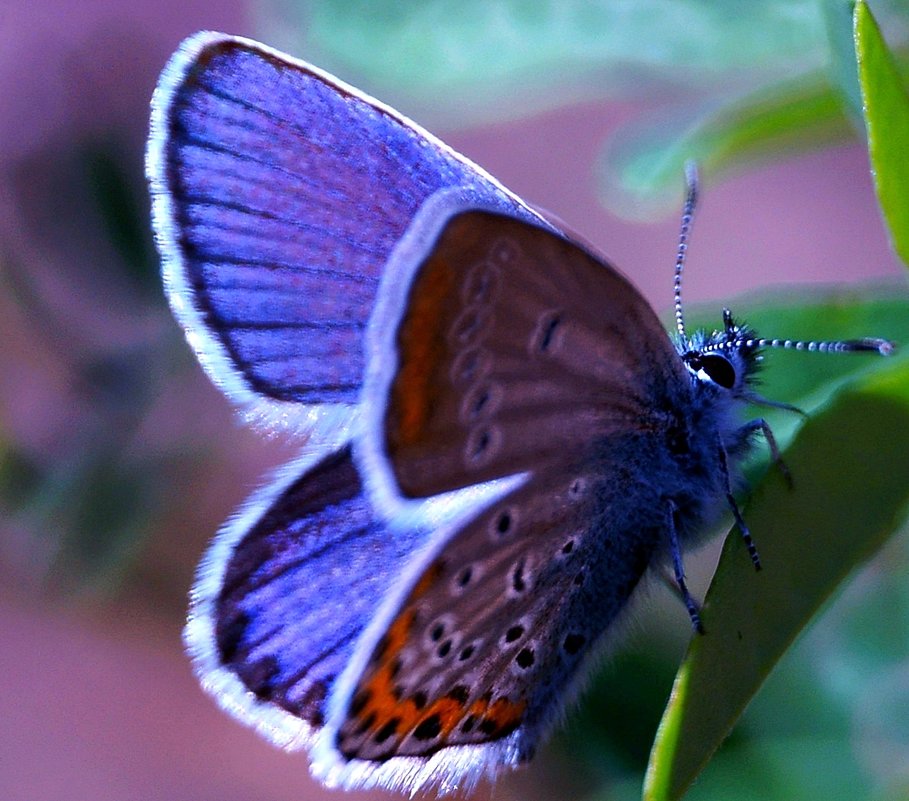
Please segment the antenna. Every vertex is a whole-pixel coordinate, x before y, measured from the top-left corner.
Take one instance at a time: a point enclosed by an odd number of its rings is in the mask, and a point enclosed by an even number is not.
[[[681,288],[682,276],[692,225],[693,217],[698,197],[698,173],[696,164],[692,161],[685,161],[685,176],[687,190],[681,220],[674,280],[674,300],[677,331],[683,341],[686,337],[681,300]]]
[[[702,352],[716,352],[730,349],[739,350],[745,349],[751,351],[760,348],[773,348],[799,351],[829,353],[874,352],[887,357],[896,351],[896,344],[890,340],[869,337],[852,340],[840,340],[830,341],[759,338],[751,336],[751,329],[741,327],[736,324],[729,309],[723,308],[723,320],[726,340],[718,339],[702,348]]]
[[[826,341],[816,341],[772,339],[759,338],[743,340],[744,347],[764,347],[804,351],[840,353],[850,352],[873,351],[885,356],[893,354],[896,345],[888,340],[877,338],[864,338],[856,340]]]

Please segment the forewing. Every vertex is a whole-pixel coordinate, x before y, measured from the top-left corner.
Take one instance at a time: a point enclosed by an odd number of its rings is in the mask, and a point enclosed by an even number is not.
[[[497,758],[504,763],[526,760],[567,699],[586,662],[629,597],[653,555],[663,531],[653,516],[630,514],[634,502],[616,470],[585,472],[583,465],[574,471],[530,482],[487,509],[428,555],[406,592],[375,629],[360,644],[352,662],[354,673],[345,673],[339,684],[340,697],[331,701],[326,733],[334,736],[336,749],[346,760],[365,760],[377,766],[395,757],[429,757],[450,747],[500,743]],[[457,787],[459,773],[485,763],[487,754],[477,751],[476,759],[452,760],[447,769],[440,762],[432,767],[439,774],[423,778]]]
[[[450,210],[408,240],[391,267],[385,287],[404,286],[402,296],[376,311],[374,361],[381,366],[367,385],[370,448],[380,466],[388,464],[397,488],[406,496],[424,497],[514,473],[544,469],[574,453],[591,439],[647,426],[654,416],[654,400],[665,397],[667,385],[684,380],[682,364],[654,312],[630,282],[611,266],[562,235],[490,210]]]
[[[302,472],[280,479],[220,533],[201,567],[184,636],[203,684],[224,707],[284,747],[299,747],[323,722],[326,693],[349,659],[355,641],[394,582],[417,539],[418,531],[397,532],[394,536],[372,516],[347,446],[308,465]]]
[[[404,117],[319,70],[252,41],[203,32],[186,40],[163,72],[154,96],[147,164],[153,199],[153,219],[171,305],[210,376],[230,395],[272,421],[288,413],[287,404],[351,404],[356,402],[364,368],[363,333],[387,257],[424,199],[442,187],[457,186],[528,219],[536,216],[489,176]]]

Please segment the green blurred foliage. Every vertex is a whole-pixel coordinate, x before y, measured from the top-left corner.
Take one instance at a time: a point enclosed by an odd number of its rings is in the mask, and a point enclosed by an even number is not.
[[[277,18],[276,33],[297,52],[317,52],[321,61],[340,71],[365,76],[375,85],[431,106],[440,93],[458,98],[468,94],[478,112],[492,103],[527,112],[523,95],[517,102],[511,94],[524,88],[537,98],[535,108],[560,102],[565,84],[584,84],[598,96],[646,95],[670,87],[696,88],[706,81],[715,88],[732,80],[739,86],[752,86],[763,81],[822,65],[826,56],[824,21],[817,3],[810,0],[753,2],[737,0],[719,3],[708,0],[639,0],[635,3],[580,0],[536,2],[529,0],[471,0],[457,4],[440,0],[419,3],[274,0],[264,4],[263,25],[267,31],[272,13]]]

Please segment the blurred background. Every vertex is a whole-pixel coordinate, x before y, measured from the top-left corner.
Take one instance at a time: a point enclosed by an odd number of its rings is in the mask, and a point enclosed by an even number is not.
[[[622,268],[662,314],[670,309],[684,157],[702,161],[704,189],[686,276],[686,300],[709,307],[718,326],[720,304],[742,294],[732,307],[746,316],[758,290],[782,286],[787,297],[819,297],[829,284],[848,284],[855,298],[900,285],[902,269],[892,254],[876,203],[860,124],[845,2],[726,0],[373,2],[280,0],[161,0],[154,4],[108,0],[5,0],[0,10],[0,350],[0,718],[0,798],[14,801],[169,799],[260,801],[340,797],[311,782],[305,755],[284,755],[217,710],[197,686],[179,637],[194,568],[212,534],[270,469],[290,458],[298,447],[245,430],[199,368],[165,304],[150,232],[142,163],[150,97],[159,71],[185,35],[206,28],[253,36],[317,64],[410,115],[531,202],[554,213]],[[689,797],[697,799],[905,799],[909,783],[909,540],[900,534],[851,581],[781,664]],[[530,768],[478,793],[478,798],[639,798],[643,767],[689,631],[685,610],[666,591],[655,587],[639,606],[625,643],[564,729]],[[908,54],[909,12],[903,2],[870,3],[897,55]],[[701,594],[717,554],[714,544],[689,566]],[[761,331],[766,336],[812,336],[808,331]]]

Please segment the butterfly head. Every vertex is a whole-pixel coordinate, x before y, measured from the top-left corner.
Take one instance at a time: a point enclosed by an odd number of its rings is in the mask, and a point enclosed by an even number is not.
[[[680,338],[678,347],[683,362],[692,375],[700,381],[737,395],[741,394],[754,377],[760,362],[759,348],[760,342],[749,327],[735,322],[729,309],[723,309],[723,330],[710,332],[700,329],[690,338]]]

